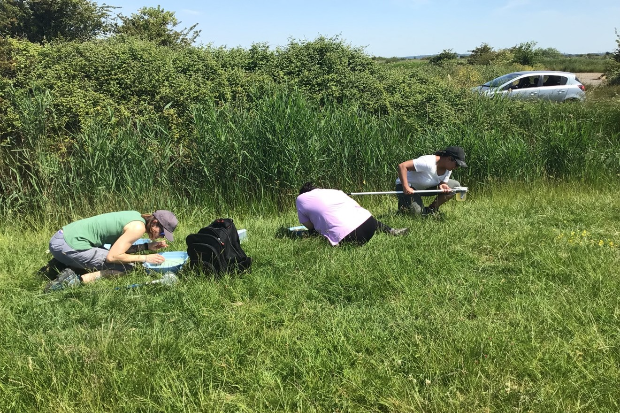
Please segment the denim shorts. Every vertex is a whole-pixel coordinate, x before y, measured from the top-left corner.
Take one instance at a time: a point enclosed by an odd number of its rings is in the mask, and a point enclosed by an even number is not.
[[[66,243],[62,230],[58,230],[51,239],[49,245],[50,252],[55,259],[72,268],[90,270],[94,271],[101,270],[108,270],[127,271],[133,268],[133,264],[121,264],[107,263],[106,258],[109,252],[107,249],[95,247],[85,250],[75,250]]]

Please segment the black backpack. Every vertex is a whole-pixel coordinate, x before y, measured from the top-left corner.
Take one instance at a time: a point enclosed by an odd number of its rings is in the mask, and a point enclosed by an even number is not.
[[[236,228],[232,219],[228,218],[221,218],[215,220],[208,226],[201,229],[195,234],[191,234],[186,237],[187,250],[189,257],[189,267],[201,271],[218,275],[229,273],[248,271],[252,263],[252,259],[246,255],[241,247],[238,233]]]

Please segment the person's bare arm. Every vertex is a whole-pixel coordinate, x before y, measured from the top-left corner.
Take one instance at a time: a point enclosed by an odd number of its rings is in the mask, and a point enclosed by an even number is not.
[[[398,175],[401,183],[403,187],[403,193],[407,195],[412,195],[414,192],[413,188],[411,188],[408,182],[407,175],[407,171],[415,171],[415,167],[412,159],[401,163],[398,165]]]
[[[159,254],[141,255],[132,255],[128,252],[136,240],[142,237],[145,231],[145,225],[140,221],[132,221],[125,226],[123,233],[111,247],[105,260],[110,263],[120,263],[147,262],[155,264],[160,264],[165,261],[164,257]]]

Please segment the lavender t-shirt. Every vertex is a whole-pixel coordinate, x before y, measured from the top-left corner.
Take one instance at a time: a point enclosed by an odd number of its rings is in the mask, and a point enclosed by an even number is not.
[[[371,213],[362,207],[354,200],[347,195],[343,191],[332,189],[315,189],[298,196],[296,202],[299,220],[301,224],[312,223],[315,230],[327,238],[331,245],[335,246],[350,233],[371,217]]]

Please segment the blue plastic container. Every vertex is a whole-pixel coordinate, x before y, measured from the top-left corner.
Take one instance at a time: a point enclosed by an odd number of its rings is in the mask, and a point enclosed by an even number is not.
[[[299,226],[289,227],[289,231],[292,236],[296,236],[300,237],[305,235],[308,234],[308,230],[305,226],[301,225]]]
[[[143,265],[149,273],[163,273],[170,272],[177,273],[188,260],[188,256],[187,252],[183,251],[171,251],[169,252],[162,252],[161,255],[166,259],[163,263],[158,265],[149,263],[143,263]]]

